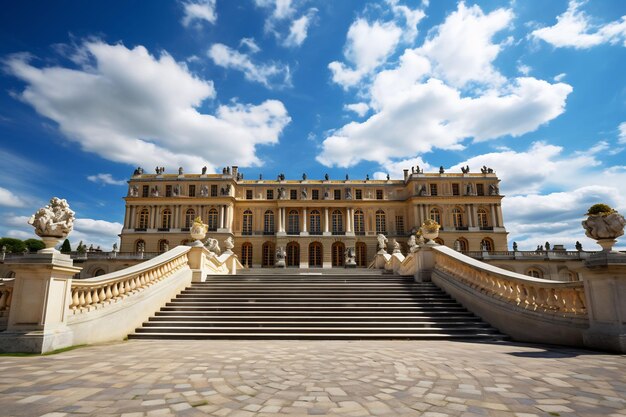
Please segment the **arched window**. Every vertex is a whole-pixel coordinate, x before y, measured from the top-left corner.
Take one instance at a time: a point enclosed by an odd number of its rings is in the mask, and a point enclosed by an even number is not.
[[[274,212],[271,210],[267,210],[264,214],[264,234],[269,235],[273,234],[275,233],[274,220]]]
[[[461,252],[465,252],[468,251],[468,241],[464,238],[460,238],[456,240],[455,245],[455,250],[457,250]]]
[[[484,228],[488,227],[488,219],[487,210],[481,208],[477,210],[478,227]]]
[[[265,242],[262,246],[262,267],[273,267],[275,263],[275,245],[271,242]]]
[[[159,248],[159,252],[165,252],[169,250],[169,244],[168,240],[164,239],[161,239],[158,244]]]
[[[492,252],[494,247],[493,241],[489,238],[484,238],[481,242],[481,250],[483,251]]]
[[[453,225],[455,228],[459,228],[464,226],[463,221],[463,213],[460,209],[455,207],[452,211],[452,217]]]
[[[311,268],[318,267],[322,267],[323,263],[323,251],[322,246],[320,242],[312,242],[309,246],[309,267]]]
[[[320,235],[321,233],[321,215],[319,211],[317,210],[312,210],[310,214],[310,220],[309,218],[310,225],[309,232],[313,235]]]
[[[331,247],[331,262],[333,267],[340,267],[344,266],[344,258],[345,246],[343,242],[334,242]]]
[[[170,209],[166,209],[162,211],[161,222],[161,228],[167,229],[171,228],[172,213]]]
[[[365,234],[365,230],[364,215],[363,211],[359,209],[357,209],[354,213],[354,231],[356,235],[363,235]]]
[[[362,242],[357,242],[355,246],[356,256],[356,262],[358,267],[366,267],[367,265],[367,247],[366,243]]]
[[[245,210],[243,214],[242,229],[242,235],[252,235],[252,212],[249,210]]]
[[[106,274],[106,271],[104,269],[100,268],[99,268],[97,269],[96,269],[93,275],[95,277],[97,277]]]
[[[294,235],[298,234],[300,233],[299,226],[299,214],[297,210],[290,210],[288,214],[287,225],[287,234]]]
[[[213,208],[211,208],[208,212],[207,221],[208,231],[217,231],[218,227],[218,213],[217,209]]]
[[[526,272],[526,275],[536,278],[543,278],[543,271],[538,268],[531,267],[533,268],[529,268]]]
[[[141,229],[146,229],[148,228],[149,218],[149,212],[147,208],[142,208],[138,215],[138,223],[137,227]]]
[[[195,211],[192,209],[187,209],[185,213],[185,228],[191,228],[193,224],[195,217]]]
[[[344,233],[343,226],[343,216],[340,210],[334,210],[331,214],[332,234],[337,235],[339,235]]]
[[[140,239],[135,242],[135,252],[144,252],[145,250],[145,241]]]
[[[378,210],[375,214],[375,218],[376,234],[386,234],[386,216],[384,211],[382,210]]]
[[[250,242],[246,242],[242,244],[241,255],[241,264],[247,267],[252,267],[252,252],[253,248],[251,243]]]
[[[432,208],[430,211],[430,216],[429,214],[430,219],[435,221],[436,222],[440,225],[442,224],[441,221],[441,213],[439,209],[437,208]]]
[[[299,267],[300,263],[300,248],[298,242],[289,242],[286,247],[286,267]]]

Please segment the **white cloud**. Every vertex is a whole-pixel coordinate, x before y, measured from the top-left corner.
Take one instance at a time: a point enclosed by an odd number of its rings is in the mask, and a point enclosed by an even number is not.
[[[240,41],[240,46],[244,46],[247,47],[252,54],[257,53],[262,49],[258,46],[258,45],[253,38],[242,38]]]
[[[540,39],[556,47],[570,47],[580,49],[585,49],[605,43],[609,43],[614,44],[620,42],[626,47],[626,15],[619,20],[603,25],[596,26],[591,23],[591,18],[579,8],[585,3],[583,2],[571,0],[566,11],[557,17],[557,22],[555,25],[534,30],[531,34],[534,38]]]
[[[267,87],[278,86],[286,86],[290,85],[291,81],[289,66],[277,63],[265,64],[257,64],[252,61],[249,55],[237,51],[223,44],[218,43],[211,46],[208,52],[208,55],[216,65],[229,69],[234,69],[242,72],[247,80],[260,83]]]
[[[257,7],[265,8],[271,10],[271,14],[272,18],[278,20],[287,18],[293,15],[295,11],[291,0],[254,0]]]
[[[356,103],[344,105],[344,109],[351,111],[355,113],[359,116],[362,117],[366,115],[369,110],[369,106],[367,103],[359,102],[360,103]]]
[[[519,63],[517,69],[520,73],[521,74],[525,76],[528,76],[532,69],[530,66],[523,64]]]
[[[125,185],[127,181],[123,180],[115,180],[112,176],[111,174],[105,173],[99,173],[99,174],[87,176],[87,179],[92,182],[105,184],[108,185]]]
[[[344,55],[346,59],[354,68],[350,68],[343,63],[337,61],[331,62],[328,66],[332,73],[333,81],[345,88],[356,85],[360,80],[385,62],[388,57],[394,52],[402,34],[402,30],[392,22],[385,22],[375,21],[371,24],[363,18],[358,18],[349,28],[346,44],[344,48]]]
[[[286,38],[284,42],[285,46],[296,47],[302,45],[306,38],[308,33],[308,29],[311,22],[312,15],[304,15],[299,18],[293,21],[292,22],[289,30],[289,34]]]
[[[310,8],[306,11],[299,11],[299,6],[305,2],[294,2],[291,0],[254,0],[256,6],[269,11],[269,15],[266,19],[264,27],[265,31],[274,35],[284,47],[298,47],[302,45],[307,37],[309,28],[318,10],[315,8]]]
[[[566,76],[568,74],[564,73],[560,73],[554,77],[553,76],[553,80],[557,82],[561,82]]]
[[[184,15],[181,23],[186,27],[195,21],[205,21],[211,24],[215,23],[217,19],[217,15],[215,10],[216,2],[215,0],[196,0],[192,1],[190,0],[182,3],[184,10]]]
[[[0,187],[0,206],[13,207],[22,207],[26,205],[23,199],[19,197],[9,190],[5,188]]]
[[[404,179],[404,169],[408,169],[409,174],[413,173],[411,169],[418,168],[422,171],[427,172],[432,172],[438,170],[438,168],[431,165],[418,156],[418,157],[406,159],[395,161],[390,161],[384,162],[381,166],[385,173],[389,173],[392,179]]]
[[[37,237],[33,232],[28,232],[21,230],[13,229],[11,229],[6,231],[6,236],[18,239],[24,240],[33,238],[38,239],[38,235]]]
[[[618,134],[619,143],[624,144],[626,144],[626,122],[622,122],[619,126],[618,128],[619,130],[619,136]]]
[[[422,9],[412,9],[404,5],[398,4],[398,0],[387,0],[387,2],[391,7],[392,12],[395,16],[400,17],[405,20],[405,25],[402,36],[404,41],[410,43],[414,41],[418,33],[417,27],[419,23],[426,15]]]
[[[5,62],[7,71],[26,83],[25,90],[17,95],[23,101],[33,106],[38,113],[58,123],[60,131],[70,140],[79,143],[84,151],[95,153],[106,159],[135,166],[180,166],[197,170],[206,165],[212,170],[224,164],[225,154],[232,163],[242,166],[261,164],[255,153],[255,147],[260,144],[275,144],[284,127],[291,120],[281,102],[269,100],[258,105],[240,104],[219,106],[215,115],[201,113],[196,109],[206,100],[216,96],[212,81],[200,79],[189,71],[185,64],[177,62],[165,52],[154,58],[142,45],[129,50],[123,44],[111,45],[98,41],[84,43],[83,48],[92,62],[82,64],[77,70],[58,66],[39,68],[31,65],[24,56],[12,56]],[[246,123],[238,124],[236,113]],[[228,121],[221,115],[229,115]]]

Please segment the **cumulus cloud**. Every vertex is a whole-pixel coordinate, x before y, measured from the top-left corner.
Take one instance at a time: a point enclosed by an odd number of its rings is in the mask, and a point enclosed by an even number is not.
[[[307,38],[309,28],[318,10],[315,8],[310,8],[305,11],[299,10],[299,7],[291,0],[254,0],[256,6],[263,9],[267,10],[269,14],[265,22],[265,31],[274,35],[284,47],[298,47],[302,45]]]
[[[181,166],[197,170],[206,165],[212,170],[224,164],[224,156],[228,155],[229,160],[242,166],[258,165],[262,162],[256,157],[255,146],[262,144],[276,144],[283,129],[290,121],[287,111],[280,101],[268,100],[258,105],[237,103],[219,106],[215,115],[201,113],[197,109],[205,100],[214,98],[216,94],[212,81],[201,79],[191,73],[184,63],[177,62],[166,52],[155,58],[142,45],[129,49],[122,44],[110,45],[99,41],[85,42],[82,48],[90,60],[73,69],[59,66],[36,68],[24,55],[16,55],[5,61],[6,70],[26,84],[25,89],[16,96],[33,107],[38,113],[56,122],[64,135],[71,141],[79,143],[84,151],[95,153],[106,159],[136,166]]]
[[[111,174],[105,173],[99,173],[99,174],[87,176],[87,179],[92,182],[99,183],[107,185],[125,185],[127,181],[123,180],[115,180],[112,176]]]
[[[369,105],[366,103],[361,102],[359,103],[355,103],[344,105],[344,109],[351,111],[355,113],[359,116],[362,117],[366,115],[369,110]]]
[[[593,25],[589,16],[580,9],[584,2],[571,0],[566,11],[557,17],[557,22],[555,25],[534,30],[531,34],[532,37],[542,40],[556,47],[569,47],[579,49],[584,49],[606,43],[615,44],[620,42],[626,47],[626,14],[618,20],[602,25]]]
[[[306,38],[308,34],[308,29],[311,22],[312,17],[315,13],[316,9],[310,9],[309,14],[301,16],[301,17],[291,22],[289,33],[284,42],[285,46],[296,47],[302,45]]]
[[[195,21],[203,22],[204,21],[214,25],[217,19],[217,15],[215,10],[216,2],[215,0],[196,0],[194,1],[186,1],[182,3],[184,11],[184,15],[182,21],[183,26],[188,27]]]
[[[404,19],[405,24],[403,30],[403,40],[406,42],[413,42],[417,36],[418,32],[417,26],[426,15],[422,9],[412,9],[405,5],[401,5],[398,0],[387,0],[387,3],[391,8],[392,13],[398,18]]]
[[[272,18],[277,19],[283,19],[287,18],[291,16],[295,13],[295,8],[293,7],[292,0],[254,0],[257,7],[268,9],[271,11]]]
[[[6,188],[0,187],[0,206],[11,207],[21,207],[25,206],[24,200]]]
[[[403,31],[394,23],[377,21],[370,23],[363,18],[359,18],[349,27],[346,44],[344,48],[344,56],[351,66],[337,61],[331,62],[328,66],[332,73],[332,80],[346,89],[357,84],[364,77],[381,65],[394,51],[400,40]]]
[[[237,70],[242,72],[246,80],[253,82],[257,82],[267,87],[278,86],[278,87],[291,85],[291,78],[289,66],[277,63],[263,64],[254,63],[249,55],[233,49],[223,44],[218,43],[211,46],[208,52],[208,56],[212,59],[215,64],[224,68]]]

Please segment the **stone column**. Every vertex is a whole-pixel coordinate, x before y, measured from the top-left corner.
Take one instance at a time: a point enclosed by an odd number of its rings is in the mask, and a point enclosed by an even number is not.
[[[326,235],[330,235],[329,228],[329,218],[328,207],[325,207],[324,210],[325,219],[324,226],[324,230],[323,234]]]
[[[494,226],[498,226],[498,219],[496,213],[495,205],[494,204],[490,204],[490,207],[491,215]]]
[[[228,205],[227,208],[227,217],[226,215],[227,220],[226,229],[230,232],[232,233],[232,228],[234,213],[234,206],[232,205]]]
[[[131,221],[131,217],[130,219],[131,213],[130,206],[126,205],[125,210],[125,218],[124,227],[125,229],[129,229],[133,223]]]
[[[502,220],[502,216],[501,205],[497,203],[496,207],[497,225],[498,227],[502,227],[503,222]]]
[[[466,209],[468,221],[468,226],[470,227],[474,227],[474,217],[473,204],[468,204],[467,206],[466,204]]]
[[[352,210],[350,208],[346,208],[346,233],[352,233],[352,213],[351,215]]]
[[[302,233],[300,234],[308,235],[307,226],[307,208],[303,208],[303,222]]]

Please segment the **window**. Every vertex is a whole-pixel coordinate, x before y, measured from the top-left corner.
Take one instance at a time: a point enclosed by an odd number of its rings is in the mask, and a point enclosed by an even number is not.
[[[488,221],[487,212],[486,210],[481,208],[477,210],[478,224],[480,228],[487,228],[488,226]]]
[[[192,209],[188,209],[185,214],[185,228],[191,228],[192,225],[195,218],[195,211]]]
[[[288,214],[287,225],[287,234],[293,235],[298,234],[299,234],[299,214],[297,210],[290,210]]]
[[[354,231],[356,235],[363,235],[365,234],[364,221],[364,214],[362,210],[358,209],[354,212]]]
[[[161,240],[160,240],[158,244],[159,248],[159,252],[165,252],[169,250],[169,243],[167,240],[163,239]]]
[[[171,197],[172,195],[172,185],[166,185],[166,189],[165,196],[167,197]]]
[[[321,243],[317,242],[312,242],[309,246],[309,268],[318,267],[322,267],[323,263],[322,257],[323,255],[322,247]]]
[[[493,251],[493,242],[490,238],[486,238],[481,241],[481,249],[484,251],[490,252]]]
[[[355,192],[355,199],[360,200],[362,200],[362,190],[360,189],[356,189]]]
[[[164,209],[162,213],[161,224],[161,228],[165,229],[169,229],[171,226],[172,213],[170,209]]]
[[[434,208],[430,210],[430,219],[435,221],[436,222],[440,225],[441,225],[441,216],[440,212],[438,208]]]
[[[137,240],[135,244],[135,252],[144,252],[145,250],[145,241],[143,240]]]
[[[526,275],[536,278],[543,278],[543,273],[540,269],[536,268],[529,268],[526,273]]]
[[[271,235],[269,234],[274,234],[274,212],[270,210],[267,210],[264,214],[264,234]]]
[[[252,250],[253,248],[251,242],[247,242],[242,244],[241,255],[242,253],[241,261],[242,265],[248,267],[252,267]]]
[[[476,189],[478,197],[479,196],[484,196],[484,185],[482,184],[476,184]]]
[[[343,242],[334,242],[331,247],[331,265],[334,267],[339,267],[344,266],[344,260],[345,256],[344,254],[345,250],[345,246]]]
[[[249,189],[245,190],[245,198],[248,200],[252,200],[253,198],[253,190]]]
[[[437,196],[438,194],[438,189],[437,184],[430,184],[430,195],[433,196]]]
[[[188,196],[191,197],[195,197],[196,193],[196,186],[194,185],[189,185],[188,192]]]
[[[252,213],[250,210],[246,210],[243,214],[242,229],[242,235],[252,235]]]
[[[290,199],[293,200],[297,200],[297,191],[296,189],[292,189],[291,191],[290,189]]]
[[[357,242],[355,247],[356,251],[356,262],[358,267],[366,267],[367,265],[367,245],[363,242]]]
[[[319,200],[319,190],[315,189],[313,190],[312,191],[312,200]]]
[[[300,263],[300,248],[298,242],[289,242],[286,247],[286,267],[299,267]]]
[[[468,243],[466,239],[464,238],[459,238],[455,243],[455,250],[462,252],[466,252],[468,249]]]
[[[386,216],[384,211],[380,210],[378,210],[375,215],[376,231],[377,234],[386,234]]]
[[[274,199],[274,195],[273,191],[275,190],[271,189],[267,189],[266,192],[266,198],[267,200],[271,200]]]
[[[275,262],[275,252],[273,243],[269,242],[265,242],[262,246],[262,267],[270,267],[274,266]]]
[[[138,228],[142,229],[146,229],[148,228],[149,216],[149,212],[147,208],[143,208],[139,213],[138,220]]]
[[[341,200],[341,191],[340,189],[336,189],[335,191],[334,189],[334,200]]]
[[[457,183],[453,183],[452,186],[452,195],[457,196],[461,195],[460,194],[460,191],[459,184]]]
[[[212,184],[210,187],[210,193],[211,197],[217,197],[218,195],[218,186],[216,184]]]
[[[335,210],[331,213],[332,223],[332,234],[336,235],[343,234],[343,216],[340,210]]]
[[[452,211],[452,217],[453,225],[456,229],[457,228],[463,227],[463,212],[458,208],[454,208]]]
[[[310,214],[310,224],[309,231],[310,229],[310,234],[314,235],[318,235],[321,234],[321,215],[319,211],[317,210],[312,210]]]
[[[211,208],[208,212],[208,219],[207,221],[208,231],[217,231],[218,227],[218,212],[215,208]]]
[[[396,234],[399,235],[404,235],[404,221],[403,216],[396,216],[395,218]]]
[[[383,198],[383,190],[379,189],[377,190],[376,191],[376,199],[378,200],[382,200]]]
[[[149,197],[149,186],[147,185],[143,185],[142,188],[142,197],[147,198],[145,197]]]

